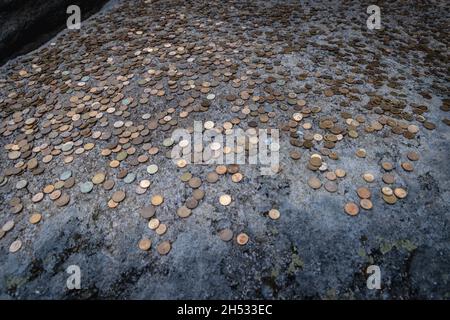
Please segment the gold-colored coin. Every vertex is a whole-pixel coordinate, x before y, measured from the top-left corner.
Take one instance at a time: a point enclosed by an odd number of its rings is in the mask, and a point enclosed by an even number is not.
[[[233,174],[231,178],[233,182],[237,183],[241,181],[243,179],[243,175],[242,174],[238,172],[238,173]]]
[[[220,175],[222,175],[226,173],[227,171],[227,167],[223,165],[220,165],[216,167],[216,173]]]
[[[357,192],[358,196],[362,199],[366,199],[370,198],[371,194],[370,190],[368,188],[364,187],[359,187],[357,190]]]
[[[117,191],[113,194],[111,199],[115,202],[118,203],[122,202],[125,198],[126,197],[126,193],[124,191],[120,190],[118,191]]]
[[[96,174],[95,174],[92,179],[92,183],[96,185],[103,183],[106,177],[104,173],[100,172]]]
[[[375,179],[373,174],[369,173],[365,173],[363,174],[363,178],[366,182],[370,183],[374,181],[374,179]]]
[[[394,194],[390,195],[387,195],[383,194],[382,196],[384,201],[389,204],[391,204],[391,205],[396,203],[397,202],[397,198]]]
[[[155,231],[158,235],[162,235],[166,233],[167,229],[167,226],[164,224],[160,224],[155,230]]]
[[[32,224],[36,224],[40,222],[42,217],[43,216],[39,213],[35,213],[30,216],[29,221]]]
[[[407,191],[405,189],[398,187],[400,188],[395,188],[394,191],[395,196],[400,199],[404,199],[407,195]]]
[[[144,238],[140,240],[138,244],[139,249],[143,250],[144,251],[148,251],[150,249],[152,242],[151,240],[147,238]]]
[[[152,197],[151,200],[152,205],[157,206],[161,205],[163,203],[164,199],[162,195],[156,195]]]
[[[346,174],[345,170],[341,169],[336,169],[335,172],[336,176],[340,178],[342,178],[346,176]]]
[[[152,230],[156,230],[160,224],[160,223],[159,219],[155,218],[152,218],[148,223],[148,228]]]
[[[232,200],[230,195],[224,194],[219,197],[219,200],[220,204],[224,206],[228,206],[231,202]]]

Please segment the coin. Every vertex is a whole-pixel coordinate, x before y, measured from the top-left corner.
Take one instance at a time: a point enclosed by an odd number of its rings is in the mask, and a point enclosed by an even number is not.
[[[125,198],[126,197],[126,193],[124,191],[118,190],[120,191],[117,191],[113,194],[111,199],[115,202],[118,203],[122,202]]]
[[[271,209],[268,213],[269,217],[274,220],[276,220],[280,218],[280,214],[279,210],[275,209]]]
[[[397,197],[393,194],[391,195],[387,195],[383,194],[382,197],[385,202],[392,205],[393,204],[395,204],[397,200]]]
[[[165,234],[167,230],[167,226],[164,224],[160,224],[155,230],[156,233],[161,236],[161,235]]]
[[[21,240],[14,240],[16,241],[12,242],[9,248],[9,252],[12,253],[14,253],[20,250],[22,246],[22,244]]]
[[[219,231],[219,236],[221,240],[226,242],[230,241],[233,237],[233,233],[232,230],[228,229],[223,229]]]
[[[382,194],[389,196],[393,194],[393,190],[389,187],[382,187],[381,192],[382,190]]]
[[[155,174],[158,170],[158,166],[155,164],[151,164],[153,165],[149,165],[147,168],[147,172],[150,174]]]
[[[114,187],[115,183],[113,180],[110,179],[106,180],[103,184],[103,188],[108,191],[112,189]]]
[[[383,182],[385,182],[387,184],[393,184],[395,182],[395,178],[392,174],[388,173],[384,173],[386,174],[383,174],[382,178]]]
[[[41,201],[43,199],[44,195],[44,193],[40,192],[38,193],[34,195],[33,194],[32,201],[32,202],[36,203]]]
[[[169,253],[171,249],[171,245],[169,241],[163,241],[165,242],[161,242],[157,247],[157,250],[160,255],[165,255]]]
[[[420,158],[418,153],[413,151],[411,151],[407,153],[407,158],[412,161],[418,161],[419,159]]]
[[[152,205],[157,206],[161,205],[163,203],[164,199],[162,195],[156,195],[152,197],[151,200]]]
[[[227,167],[223,165],[220,165],[216,167],[216,173],[220,175],[222,175],[226,173],[227,171]]]
[[[148,189],[146,188],[150,187],[151,182],[149,181],[151,180],[143,179],[145,180],[141,180],[139,183],[139,185],[141,188]]]
[[[92,183],[96,185],[103,183],[106,177],[104,173],[100,172],[96,174],[95,174],[93,178],[92,179]]]
[[[219,199],[220,204],[224,206],[228,206],[231,202],[232,200],[230,195],[224,194],[220,196]]]
[[[94,185],[91,181],[87,181],[87,182],[80,184],[80,189],[81,193],[88,193],[92,191]]]
[[[182,218],[186,218],[186,217],[190,216],[191,212],[191,209],[190,209],[185,206],[183,206],[177,209],[177,215]]]
[[[202,183],[201,179],[197,177],[195,177],[191,178],[188,182],[189,186],[192,188],[198,188],[200,187]]]
[[[332,193],[336,192],[338,188],[336,183],[333,181],[327,181],[326,183],[325,181],[324,187],[328,192]]]
[[[397,198],[402,199],[406,197],[407,195],[407,191],[404,189],[399,187],[394,189],[394,193]]]
[[[366,199],[370,198],[371,194],[370,190],[368,188],[364,187],[359,187],[357,190],[357,192],[358,196],[362,199]]]
[[[239,235],[238,233],[236,240],[239,245],[244,245],[248,243],[249,239],[248,235],[244,233],[240,233]]]
[[[370,183],[373,182],[375,178],[374,178],[373,174],[369,173],[365,173],[363,174],[363,178],[366,182]]]
[[[2,226],[2,230],[5,232],[8,232],[14,228],[15,224],[14,220],[9,220]]]
[[[61,195],[55,202],[58,207],[62,207],[67,205],[70,201],[70,196],[68,194],[64,193],[61,194]]]
[[[388,162],[382,162],[381,166],[382,166],[383,169],[387,171],[391,171],[393,168],[393,167],[392,163]]]
[[[185,182],[189,181],[192,177],[192,174],[190,172],[186,172],[182,174],[180,178],[181,180],[181,181]]]
[[[207,182],[212,183],[214,183],[218,181],[219,177],[217,173],[215,172],[210,172],[208,173],[206,178]]]
[[[289,155],[290,155],[290,157],[294,160],[299,160],[301,157],[301,153],[297,151],[291,151]]]
[[[360,205],[363,209],[368,210],[372,209],[373,205],[371,201],[372,200],[366,199],[361,199],[360,201]]]
[[[337,177],[335,173],[331,171],[329,171],[325,173],[325,176],[328,180],[333,181],[337,179]]]
[[[408,172],[412,172],[414,169],[413,165],[411,163],[407,162],[402,162],[404,163],[401,163],[402,168],[406,171]]]
[[[139,249],[143,250],[144,251],[148,251],[150,249],[152,242],[151,240],[147,238],[144,238],[140,240],[138,244]]]
[[[366,156],[366,150],[361,148],[356,151],[356,155],[360,158],[365,158]]]
[[[346,174],[345,170],[341,169],[336,169],[335,172],[336,176],[340,178],[342,178],[346,176]]]
[[[318,189],[320,188],[322,184],[320,180],[318,178],[314,177],[310,177],[307,182],[309,186],[313,189]]]
[[[195,189],[192,194],[192,195],[196,200],[200,200],[203,199],[204,195],[205,195],[205,191],[201,189]]]
[[[357,215],[359,213],[359,209],[358,205],[352,202],[349,202],[345,204],[344,209],[347,214],[353,216]]]
[[[35,213],[30,216],[29,221],[31,224],[35,224],[39,223],[42,217],[42,215],[38,213]]]
[[[231,178],[233,182],[237,183],[241,181],[243,179],[243,175],[242,174],[238,172],[238,173],[233,174]]]
[[[148,219],[154,216],[155,212],[156,212],[156,208],[152,206],[148,206],[150,207],[145,207],[140,210],[140,214],[142,218]]]
[[[157,218],[152,218],[148,223],[149,230],[150,229],[154,230],[159,226],[160,222]]]

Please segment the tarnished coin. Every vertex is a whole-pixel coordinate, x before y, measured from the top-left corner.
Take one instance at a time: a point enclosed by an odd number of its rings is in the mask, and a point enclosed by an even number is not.
[[[324,186],[325,190],[326,190],[331,193],[337,192],[338,188],[337,184],[333,181],[328,181],[326,182],[325,182]]]
[[[383,194],[382,197],[385,202],[391,205],[395,204],[397,202],[397,198],[394,194],[390,195],[387,195]]]
[[[406,171],[408,172],[412,172],[414,169],[413,165],[411,163],[407,162],[402,162],[404,163],[401,163],[402,168]]]
[[[158,170],[158,166],[155,164],[151,164],[153,165],[149,165],[147,168],[147,172],[150,174],[155,174]]]
[[[373,205],[371,201],[372,200],[366,199],[361,199],[360,201],[360,205],[363,209],[368,210],[372,209]]]
[[[14,253],[20,250],[22,246],[22,244],[21,240],[17,239],[19,240],[16,240],[12,243],[11,244],[9,248],[9,252],[12,253]]]
[[[140,249],[144,251],[148,251],[151,247],[152,242],[151,240],[147,238],[144,238],[140,240],[138,244],[139,249]]]
[[[191,178],[188,182],[189,186],[192,188],[198,188],[200,187],[202,183],[201,179],[197,177],[195,177]]]
[[[209,172],[206,177],[207,182],[212,183],[214,183],[218,181],[219,177],[217,173],[215,172]]]
[[[308,180],[308,185],[313,189],[319,189],[322,185],[321,181],[318,178],[314,177],[310,177]]]
[[[384,183],[389,184],[393,184],[395,181],[395,176],[389,173],[385,173],[384,175],[383,173],[382,179]]]
[[[62,193],[61,195],[55,202],[58,207],[66,206],[70,201],[70,196],[66,193]]]
[[[407,153],[407,158],[411,161],[418,161],[420,157],[418,153],[413,151],[411,151]]]
[[[81,193],[88,193],[92,191],[94,184],[90,181],[85,182],[80,184],[80,189]]]
[[[140,210],[140,214],[142,218],[148,219],[154,216],[155,212],[156,212],[156,208],[153,206],[148,206],[150,207],[145,207]]]
[[[335,173],[337,177],[342,178],[346,176],[346,174],[345,170],[341,169],[340,170],[339,168],[335,170]]]
[[[113,194],[111,199],[115,202],[118,203],[122,202],[125,198],[126,197],[126,193],[124,191],[120,190],[118,191],[117,191]]]
[[[195,189],[192,194],[192,195],[195,199],[199,200],[203,199],[205,195],[205,191],[201,189]]]
[[[5,232],[8,232],[14,228],[15,224],[14,220],[9,220],[2,226],[2,230]]]
[[[232,230],[228,229],[223,229],[219,231],[219,235],[220,239],[226,242],[230,241],[233,237],[233,234]]]
[[[182,218],[186,218],[186,217],[190,216],[191,212],[191,209],[190,209],[185,206],[183,206],[177,209],[177,215]]]
[[[33,194],[32,201],[32,202],[36,203],[41,201],[43,199],[44,195],[44,193],[40,192],[38,193],[34,195]]]
[[[171,249],[171,245],[169,241],[163,241],[165,242],[161,242],[157,247],[157,250],[160,255],[165,255],[169,253]]]
[[[244,233],[240,233],[239,235],[238,233],[236,240],[239,245],[244,245],[248,243],[249,239],[248,235]]]
[[[363,174],[363,178],[366,182],[370,183],[374,181],[374,179],[375,179],[373,174],[369,173],[365,173]]]
[[[113,188],[115,184],[114,180],[110,179],[106,180],[103,184],[103,188],[108,191],[113,189]]]
[[[236,183],[240,182],[243,178],[243,175],[239,172],[235,173],[234,173],[231,178],[232,181]]]
[[[352,216],[356,216],[359,212],[359,208],[358,205],[353,202],[350,202],[345,204],[344,209],[347,214]]]

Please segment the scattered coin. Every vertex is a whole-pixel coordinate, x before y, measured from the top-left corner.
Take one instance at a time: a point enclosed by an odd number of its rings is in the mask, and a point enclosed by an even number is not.
[[[35,213],[30,216],[29,221],[32,224],[36,224],[40,222],[42,217],[43,216],[39,213]]]
[[[400,199],[402,199],[406,197],[407,195],[407,191],[405,189],[401,188],[395,188],[394,191],[395,196]]]
[[[118,190],[120,191],[117,191],[113,194],[111,199],[115,202],[118,203],[122,202],[125,199],[126,195],[124,191]]]
[[[271,209],[268,214],[271,219],[276,220],[280,218],[280,214],[279,210],[275,209]]]
[[[221,229],[223,230],[219,231],[219,236],[221,240],[226,242],[230,241],[233,237],[233,233],[232,230],[228,229]]]
[[[228,206],[231,202],[232,200],[230,195],[224,194],[219,197],[219,200],[220,204],[224,206]]]
[[[344,209],[347,214],[353,216],[357,215],[359,213],[359,209],[358,205],[352,202],[350,202],[345,204]]]
[[[152,197],[151,200],[152,205],[157,206],[161,205],[162,204],[164,200],[163,196],[159,195],[156,195]]]
[[[249,239],[248,235],[244,233],[240,233],[239,236],[238,234],[236,240],[239,245],[244,245],[248,243]]]
[[[322,184],[320,180],[319,179],[315,177],[312,177],[308,179],[308,185],[313,189],[318,189],[320,188]]]
[[[143,250],[144,251],[148,251],[150,249],[152,242],[151,240],[147,238],[144,238],[140,240],[138,244],[139,249]]]
[[[14,253],[20,250],[22,246],[22,244],[21,240],[16,240],[12,243],[11,244],[9,248],[9,252]]]
[[[373,205],[370,199],[364,199],[364,198],[360,200],[360,205],[363,209],[368,210],[372,209],[373,207]]]
[[[171,249],[171,245],[169,241],[163,241],[165,242],[161,242],[157,247],[157,250],[160,255],[165,255],[169,253]]]

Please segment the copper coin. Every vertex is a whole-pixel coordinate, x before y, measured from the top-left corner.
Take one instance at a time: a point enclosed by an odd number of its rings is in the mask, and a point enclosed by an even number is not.
[[[389,196],[393,195],[393,190],[389,187],[382,187],[381,192],[382,190],[382,194]]]
[[[112,189],[113,188],[115,184],[114,180],[109,179],[107,180],[103,183],[103,188],[108,191]]]
[[[147,238],[144,238],[140,240],[138,244],[139,249],[143,250],[144,251],[148,251],[150,249],[152,242],[151,240]]]
[[[401,165],[404,170],[408,172],[412,172],[414,169],[413,165],[411,163],[407,162],[403,162]]]
[[[384,201],[389,204],[391,204],[391,205],[396,203],[397,199],[397,198],[394,194],[390,195],[387,195],[383,194],[382,196]]]
[[[333,181],[337,179],[337,177],[335,173],[331,171],[329,171],[325,173],[325,176],[328,180]]]
[[[362,199],[366,199],[370,198],[371,194],[370,190],[368,188],[364,187],[359,187],[357,190],[357,192],[358,196]]]
[[[204,198],[205,192],[204,190],[200,189],[195,189],[192,194],[192,195],[195,199],[200,200]]]
[[[219,231],[219,236],[221,240],[226,242],[230,241],[233,237],[233,233],[232,230],[228,229],[221,229],[223,230]]]
[[[365,181],[370,183],[373,182],[375,178],[374,178],[373,174],[369,173],[364,173],[363,176],[363,178]]]
[[[294,160],[299,160],[301,157],[301,153],[297,151],[293,150],[295,151],[291,151],[289,155],[290,155],[290,157]]]
[[[49,194],[49,198],[53,201],[54,201],[60,198],[60,197],[62,193],[62,191],[60,190],[54,190],[53,192]]]
[[[113,194],[111,199],[115,202],[118,203],[122,202],[125,198],[126,197],[126,193],[124,191],[118,190],[120,191],[117,191]]]
[[[387,184],[393,184],[395,182],[395,178],[394,175],[393,175],[389,173],[384,173],[386,174],[383,174],[382,178],[383,182],[385,182]]]
[[[231,178],[233,182],[237,183],[241,181],[243,179],[243,175],[239,172],[234,174],[233,174]]]
[[[239,236],[238,234],[236,240],[239,245],[244,245],[248,243],[249,239],[248,235],[244,233],[240,233]]]
[[[148,223],[148,228],[152,230],[155,230],[160,224],[160,223],[159,219],[156,218],[152,218]]]
[[[382,162],[381,166],[382,166],[383,169],[387,171],[391,171],[393,168],[393,167],[392,163],[388,162]]]
[[[110,199],[107,204],[108,206],[108,207],[112,209],[117,207],[118,205],[118,203],[111,199]]]
[[[373,205],[371,201],[372,200],[366,199],[361,199],[360,201],[360,205],[363,209],[368,210],[372,209]]]
[[[58,207],[62,207],[67,205],[70,201],[70,197],[67,193],[63,193],[55,202]]]
[[[54,185],[48,185],[44,187],[43,192],[46,194],[48,194],[54,191],[55,189]]]
[[[142,218],[148,219],[154,216],[155,212],[156,212],[156,208],[152,206],[148,206],[150,207],[145,207],[140,210],[140,214]]]
[[[164,241],[157,246],[157,250],[160,255],[165,255],[169,253],[171,249],[171,245],[169,241]]]
[[[359,213],[359,209],[358,205],[352,202],[350,202],[345,204],[344,209],[347,214],[353,216],[357,215]]]
[[[405,189],[401,188],[395,188],[394,191],[395,196],[400,199],[402,199],[406,197],[407,195],[407,191]]]
[[[202,183],[201,179],[197,177],[194,177],[190,179],[188,183],[191,188],[198,188],[200,187]]]
[[[215,172],[210,172],[208,173],[206,178],[207,182],[212,183],[214,183],[218,181],[219,177],[217,173]]]
[[[412,161],[418,161],[420,157],[418,153],[413,151],[411,151],[407,153],[407,158]]]
[[[41,201],[43,199],[44,195],[44,193],[40,192],[38,193],[34,195],[33,194],[32,201],[32,202],[36,203]]]
[[[177,215],[182,218],[186,218],[186,217],[190,216],[191,212],[191,210],[185,206],[183,206],[177,209]]]
[[[215,171],[216,171],[217,174],[222,175],[226,173],[227,171],[227,167],[223,165],[218,165],[220,166],[217,166]]]
[[[165,234],[167,230],[167,226],[164,224],[160,224],[155,230],[156,233],[161,236],[161,235]]]

